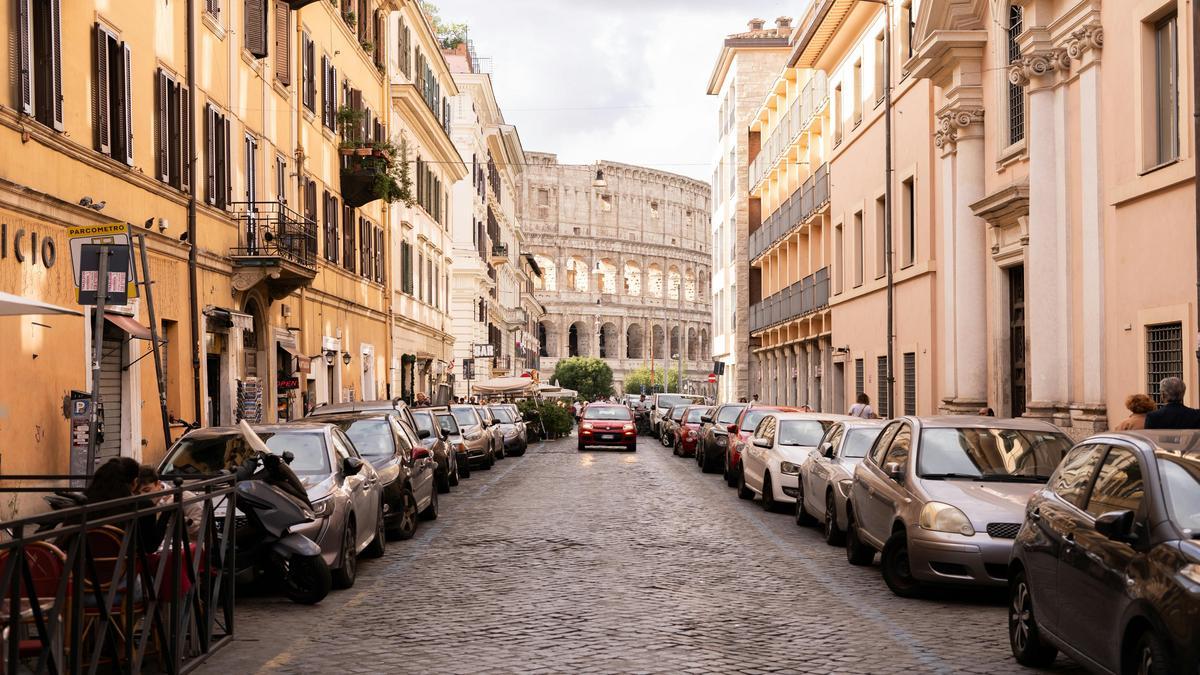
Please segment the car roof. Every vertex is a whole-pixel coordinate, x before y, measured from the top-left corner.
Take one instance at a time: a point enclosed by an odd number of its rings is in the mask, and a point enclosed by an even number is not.
[[[787,406],[778,406],[755,404],[747,404],[747,410],[753,409],[757,411],[778,412],[801,412],[798,408]]]
[[[1142,444],[1152,450],[1157,455],[1184,456],[1191,458],[1200,458],[1200,430],[1139,430],[1123,432],[1106,432],[1090,437],[1088,441],[1101,438],[1120,439]]]
[[[394,399],[392,400],[358,401],[327,404],[320,406],[310,413],[310,415],[322,415],[349,412],[401,410],[407,405],[402,400]]]
[[[291,432],[310,433],[323,432],[332,427],[331,423],[315,422],[305,420],[283,424],[251,425],[252,430],[258,433],[272,433]],[[195,439],[219,438],[225,436],[241,435],[241,428],[234,426],[218,426],[216,427],[205,427],[193,430],[187,433],[187,437]]]
[[[811,420],[837,422],[851,422],[857,420],[868,421],[852,416],[832,413],[810,412],[777,412],[776,415],[780,421],[795,420]]]
[[[1039,420],[1027,418],[1008,418],[972,415],[941,415],[937,416],[909,416],[898,419],[912,420],[924,428],[984,428],[1022,430],[1051,431],[1063,433],[1061,429],[1052,424]]]
[[[393,411],[360,411],[356,412],[350,412],[324,415],[320,415],[321,423],[309,421],[303,423],[312,426],[320,426],[324,424],[337,424],[343,422],[366,420],[385,420],[396,417]],[[290,423],[288,426],[296,425],[301,423]]]

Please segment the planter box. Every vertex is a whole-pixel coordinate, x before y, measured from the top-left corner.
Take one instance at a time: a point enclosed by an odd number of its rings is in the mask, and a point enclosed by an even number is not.
[[[379,177],[387,172],[389,167],[387,159],[373,154],[369,147],[356,150],[366,150],[367,154],[342,154],[340,175],[341,191],[345,204],[354,207],[359,207],[381,198],[376,192],[376,184]]]

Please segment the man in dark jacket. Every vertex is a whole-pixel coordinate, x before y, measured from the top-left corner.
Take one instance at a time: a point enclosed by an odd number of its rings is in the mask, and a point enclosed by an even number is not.
[[[1163,406],[1147,414],[1145,422],[1145,429],[1200,429],[1200,411],[1186,406],[1183,402],[1185,387],[1184,381],[1177,377],[1167,377],[1160,382],[1160,394],[1165,402]]]

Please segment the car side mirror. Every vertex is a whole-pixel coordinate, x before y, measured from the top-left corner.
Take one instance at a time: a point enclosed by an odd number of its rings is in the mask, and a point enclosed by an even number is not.
[[[447,431],[443,430],[439,431],[440,437],[443,441],[449,440],[450,436],[450,435]]]
[[[833,446],[831,442],[826,441],[820,444],[820,452],[822,456],[832,459],[834,455],[833,450]]]
[[[738,432],[738,428],[736,424],[731,424],[727,427],[727,431],[731,434],[737,434]]]
[[[1135,540],[1134,529],[1135,514],[1131,509],[1107,512],[1099,516],[1094,523],[1096,531],[1108,538],[1115,541],[1131,543]]]
[[[294,461],[295,457],[294,453],[289,450],[285,450],[281,455],[284,463],[290,465]]]
[[[413,449],[412,453],[412,457],[414,460],[426,458],[430,456],[430,452],[429,449],[422,446]]]
[[[420,429],[417,433],[418,438],[423,440],[431,436],[431,432],[426,429]]]
[[[701,417],[701,422],[706,424],[710,424],[714,421],[713,420],[712,416],[706,415],[702,416]]]
[[[361,459],[354,457],[348,457],[343,460],[342,467],[343,473],[348,476],[357,475],[363,469],[364,463]]]
[[[771,441],[765,438],[754,438],[752,442],[754,446],[762,448],[767,449],[772,447]]]
[[[894,462],[890,462],[884,465],[884,471],[887,476],[893,480],[897,481],[901,481],[904,476],[903,466],[899,463]]]

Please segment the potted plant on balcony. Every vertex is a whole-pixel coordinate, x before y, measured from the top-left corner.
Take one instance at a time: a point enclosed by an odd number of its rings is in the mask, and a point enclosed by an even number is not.
[[[411,207],[415,200],[412,188],[411,170],[409,165],[407,142],[402,139],[399,145],[391,141],[385,141],[367,144],[352,140],[343,141],[341,149],[341,190],[343,199],[347,205],[358,207],[378,199],[391,203],[400,201]]]
[[[345,22],[352,30],[356,28],[356,14],[353,10],[349,10],[343,13],[343,18]]]
[[[371,42],[364,40],[360,42],[360,46],[366,54],[370,54],[373,52],[374,46]]]

